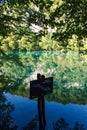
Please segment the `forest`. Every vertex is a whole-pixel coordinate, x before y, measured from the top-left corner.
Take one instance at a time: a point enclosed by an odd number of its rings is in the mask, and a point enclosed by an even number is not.
[[[47,0],[49,1],[43,0],[0,0],[0,91],[2,90],[6,91],[9,90],[12,94],[13,92],[23,96],[28,95],[27,86],[27,79],[36,69],[43,70],[47,77],[49,75],[54,77],[54,94],[50,96],[48,100],[53,99],[60,101],[64,103],[69,102],[81,103],[86,104],[87,102],[86,98],[87,94],[87,76],[86,78],[87,70],[87,0]]]
[[[77,51],[81,53],[87,53],[87,0],[47,0],[49,1],[43,0],[24,0],[26,1],[20,0],[8,0],[6,1],[0,0],[0,51],[2,56],[5,52],[12,51],[26,51],[39,50],[43,50],[64,51],[64,52],[72,50],[73,51]]]

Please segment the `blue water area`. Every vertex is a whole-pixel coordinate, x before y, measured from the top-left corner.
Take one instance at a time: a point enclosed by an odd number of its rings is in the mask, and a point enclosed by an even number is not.
[[[78,128],[83,128],[80,130],[84,130],[83,129],[84,126],[85,130],[87,129],[87,105],[82,105],[74,104],[68,103],[70,104],[64,104],[52,101],[51,102],[45,101],[46,120],[47,124],[46,126],[46,130],[54,130],[53,126],[55,126],[57,121],[62,120],[60,124],[61,129],[62,128],[64,124],[68,123],[67,129],[68,127],[73,128],[74,128],[74,127],[77,121],[77,124],[79,124]],[[15,108],[14,110],[11,114],[11,115],[14,119],[14,123],[11,125],[16,124],[18,126],[18,130],[22,130],[24,126],[25,127],[28,123],[30,125],[36,123],[36,130],[38,130],[38,114],[37,105],[37,101],[33,100],[28,99],[30,98],[25,98],[20,96],[14,95],[9,94],[11,93],[4,93],[5,96],[7,100],[7,102],[11,102],[12,105],[13,103]]]
[[[38,116],[37,101],[36,99],[31,100],[29,99],[30,95],[30,81],[38,79],[37,78],[37,74],[40,73],[41,75],[45,75],[46,78],[51,77],[53,77],[53,90],[51,94],[45,96],[45,102],[46,126],[46,130],[87,130],[87,55],[83,55],[78,53],[79,52],[67,52],[67,53],[48,51],[50,52],[34,51],[36,52],[31,51],[33,52],[10,52],[5,55],[2,60],[2,65],[0,69],[0,130],[10,130],[8,129],[13,128],[16,130],[38,130],[39,124]]]

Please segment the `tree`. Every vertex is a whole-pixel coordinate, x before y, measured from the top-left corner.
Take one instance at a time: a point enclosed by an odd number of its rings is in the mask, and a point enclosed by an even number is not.
[[[56,1],[52,0],[45,1],[47,0],[33,0],[31,1],[27,0],[23,1],[17,0],[8,0],[8,2],[4,3],[0,8],[1,15],[0,16],[0,24],[1,22],[0,28],[4,27],[3,28],[3,31],[1,28],[1,34],[3,35],[8,34],[11,30],[15,33],[13,34],[25,35],[29,35],[29,29],[28,29],[31,24],[34,24],[39,26],[43,28],[44,29],[39,32],[36,32],[37,35],[42,35],[46,34],[49,27],[53,28],[55,31],[54,35],[53,36],[56,40],[63,41],[61,44],[64,46],[67,46],[68,42],[66,42],[67,39],[72,38],[72,35],[76,35],[78,38],[78,40],[83,38],[86,37],[87,31],[87,16],[86,18],[87,10],[86,6],[87,4],[87,0],[70,0],[72,1],[66,0],[60,0]],[[80,42],[79,44],[81,44]]]
[[[12,116],[11,118],[11,113],[14,109],[14,105],[9,102],[7,102],[7,100],[3,93],[1,91],[0,93],[0,129],[3,130],[16,130],[17,128],[17,126],[16,125],[12,126],[11,126],[14,120]]]

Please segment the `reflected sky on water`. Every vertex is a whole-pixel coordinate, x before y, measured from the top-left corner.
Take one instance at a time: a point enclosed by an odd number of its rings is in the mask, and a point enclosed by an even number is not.
[[[20,53],[18,52],[12,53],[14,52],[9,52],[7,55],[2,58],[2,65],[0,69],[0,76],[1,80],[0,87],[0,91],[4,91],[4,95],[0,98],[0,105],[4,104],[2,105],[5,107],[0,107],[0,111],[3,116],[3,112],[7,109],[9,113],[14,118],[13,123],[13,127],[16,123],[15,129],[22,130],[28,130],[26,129],[33,130],[33,127],[34,128],[38,130],[38,118],[37,101],[35,100],[31,100],[29,99],[29,95],[30,81],[37,78],[36,77],[36,76],[38,72],[45,75],[47,77],[53,77],[54,81],[53,88],[53,93],[47,96],[46,97],[46,107],[45,105],[46,111],[46,119],[47,121],[46,130],[56,130],[60,128],[66,128],[66,130],[70,130],[70,128],[72,128],[71,130],[79,129],[84,130],[84,128],[87,129],[87,97],[87,63],[86,56],[78,54],[77,52],[69,52],[65,54],[66,53],[56,52],[30,52],[26,53],[24,52]],[[5,102],[9,101],[8,102],[12,103],[6,107]],[[7,123],[7,127],[5,128],[8,128],[8,122],[11,123],[11,118]],[[2,97],[6,95],[6,100]],[[13,108],[11,104],[13,104],[14,108],[13,110]],[[5,115],[3,119],[7,118]]]
[[[47,123],[46,130],[52,129],[53,130],[53,124],[58,120],[62,118],[68,123],[71,128],[73,128],[75,124],[75,122],[80,122],[78,123],[83,124],[85,129],[87,128],[87,105],[70,104],[64,104],[56,102],[50,102],[46,101],[45,107],[46,111],[46,119]],[[14,125],[15,123],[18,127],[18,130],[20,130],[35,118],[35,115],[36,117],[38,113],[37,108],[37,101],[28,99],[29,98],[24,98],[20,96],[12,95],[8,93],[4,93],[5,97],[6,95],[7,100],[11,102],[13,105],[14,103],[15,110],[11,113],[13,114],[11,114],[14,119]],[[36,123],[38,127],[38,118],[36,122]]]

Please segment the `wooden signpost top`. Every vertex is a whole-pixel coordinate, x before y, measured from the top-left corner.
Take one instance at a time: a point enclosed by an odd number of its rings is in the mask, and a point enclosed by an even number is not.
[[[52,93],[53,89],[53,77],[45,78],[45,76],[43,75],[37,74],[37,80],[30,81],[30,99],[37,98],[43,95],[45,95],[49,93]]]
[[[44,95],[49,94],[47,93],[52,93],[53,89],[53,77],[45,78],[45,76],[40,74],[37,74],[37,80],[30,81],[30,99],[37,98],[38,98],[38,109],[39,123],[39,130],[45,130],[46,123],[45,112],[45,104]]]

